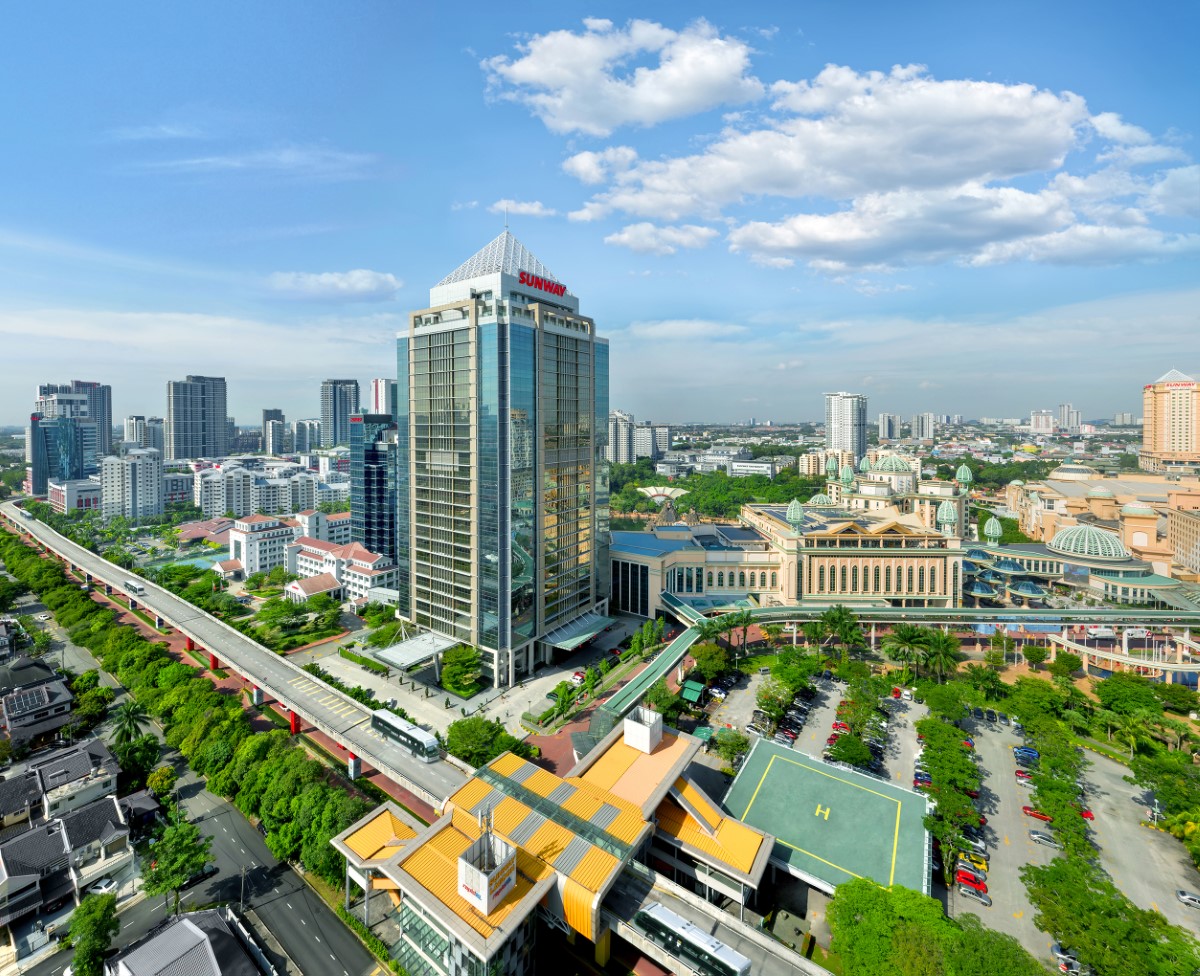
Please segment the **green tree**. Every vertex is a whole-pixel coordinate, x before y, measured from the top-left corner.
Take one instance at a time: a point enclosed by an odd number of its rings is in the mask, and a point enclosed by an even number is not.
[[[959,650],[959,640],[955,635],[947,631],[935,630],[930,630],[923,659],[926,666],[938,676],[939,683],[943,682],[946,674],[955,671],[961,656]]]
[[[177,781],[177,775],[173,767],[164,765],[153,770],[147,777],[146,784],[148,789],[161,801],[171,794]]]
[[[1138,712],[1147,712],[1161,715],[1162,705],[1150,682],[1142,676],[1128,672],[1115,672],[1108,678],[1097,683],[1094,689],[1096,695],[1105,707],[1117,713],[1126,715]]]
[[[119,746],[127,745],[140,736],[150,719],[149,713],[143,705],[135,699],[130,696],[114,710],[114,743]]]
[[[490,720],[481,716],[473,716],[452,722],[447,730],[445,740],[446,752],[478,768],[507,750],[528,757],[532,752],[526,746],[506,731],[498,720]]]
[[[462,697],[469,698],[479,690],[480,662],[479,652],[475,648],[461,644],[444,652],[442,662],[442,687]]]
[[[781,719],[791,701],[792,696],[782,682],[775,678],[771,678],[762,682],[758,689],[756,699],[759,708],[774,721]]]
[[[113,746],[113,752],[124,774],[131,783],[138,784],[144,781],[159,760],[162,746],[154,735],[143,735],[127,743]]]
[[[1082,659],[1079,655],[1063,650],[1058,650],[1053,661],[1048,665],[1048,669],[1052,675],[1062,678],[1069,678],[1080,670],[1082,666]]]
[[[1139,746],[1149,740],[1148,716],[1143,713],[1134,713],[1121,716],[1116,736],[1121,743],[1128,746],[1131,760]]]
[[[690,652],[696,663],[696,668],[706,681],[710,681],[729,668],[728,654],[725,649],[714,643],[703,643],[692,646]]]
[[[873,759],[870,749],[858,735],[847,734],[839,737],[830,750],[831,759],[858,767],[868,767]]]
[[[121,927],[116,911],[116,898],[114,894],[96,895],[92,894],[86,896],[72,914],[67,942],[75,950],[71,965],[74,976],[103,976],[104,969],[103,961]]]
[[[664,679],[660,678],[647,690],[646,701],[650,707],[663,715],[677,707],[679,699],[678,695],[669,689]]]
[[[750,742],[748,737],[731,729],[720,728],[714,736],[714,746],[718,754],[728,762],[732,764],[736,757],[747,752],[750,746]]]
[[[907,666],[912,666],[916,674],[926,652],[929,633],[927,629],[916,625],[902,623],[896,625],[882,639],[881,648],[888,657]]]
[[[1037,645],[1025,647],[1022,653],[1026,661],[1033,670],[1037,670],[1038,666],[1045,662],[1049,656],[1049,652],[1046,647]]]
[[[153,859],[148,870],[143,870],[144,889],[148,895],[163,894],[165,906],[169,906],[169,896],[174,894],[174,911],[178,916],[180,891],[185,883],[203,869],[209,857],[212,838],[202,834],[196,825],[183,819],[176,807],[176,813],[153,847]]]
[[[1164,682],[1151,685],[1153,692],[1167,710],[1183,714],[1196,710],[1200,702],[1200,694],[1181,684],[1169,684]]]

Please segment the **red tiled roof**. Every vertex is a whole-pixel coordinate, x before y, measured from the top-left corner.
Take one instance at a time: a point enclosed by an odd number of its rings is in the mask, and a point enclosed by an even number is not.
[[[293,587],[300,590],[307,597],[341,588],[341,585],[333,575],[328,573],[324,573],[316,576],[301,579],[289,584],[289,589]]]
[[[223,572],[242,570],[243,566],[240,560],[236,559],[229,559],[231,560],[222,561],[217,563],[217,568]]]
[[[305,510],[298,513],[298,515],[303,516],[311,516],[317,514],[317,510]]]
[[[334,513],[327,516],[327,521],[332,522],[336,521],[339,522],[348,520],[352,517],[350,512],[342,512],[338,513]]]
[[[260,524],[268,522],[274,523],[278,520],[261,514],[255,514],[237,519],[238,522],[249,524]]]

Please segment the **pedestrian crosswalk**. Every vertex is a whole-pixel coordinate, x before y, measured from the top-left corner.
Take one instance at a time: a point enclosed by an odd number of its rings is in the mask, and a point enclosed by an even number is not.
[[[363,707],[353,701],[348,702],[341,696],[330,692],[329,687],[302,676],[298,676],[288,681],[295,691],[309,697],[321,695],[317,702],[337,717],[343,717],[355,711],[362,711]]]

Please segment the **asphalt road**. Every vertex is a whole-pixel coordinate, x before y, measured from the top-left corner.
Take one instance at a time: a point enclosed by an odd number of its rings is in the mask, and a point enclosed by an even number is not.
[[[1017,768],[1011,749],[1022,741],[1007,727],[969,720],[967,733],[973,737],[980,760],[982,779],[980,805],[989,822],[983,831],[989,851],[988,894],[993,903],[989,909],[951,889],[947,903],[951,915],[976,914],[991,928],[1013,936],[1040,961],[1049,963],[1052,938],[1038,930],[1033,922],[1034,913],[1019,875],[1020,868],[1027,863],[1046,864],[1056,852],[1036,844],[1027,837],[1029,829],[1046,829],[1044,825],[1025,816],[1020,808],[1030,802],[1030,790],[1018,784],[1015,775]]]
[[[1091,832],[1100,852],[1101,862],[1113,880],[1132,902],[1141,908],[1158,910],[1171,922],[1193,932],[1200,930],[1200,911],[1183,905],[1175,897],[1175,891],[1181,888],[1200,893],[1200,876],[1180,842],[1166,834],[1140,826],[1153,802],[1143,789],[1125,782],[1128,768],[1104,756],[1087,753],[1091,765],[1085,769],[1082,779],[1087,792],[1087,801],[1095,816]]]
[[[357,702],[302,671],[295,663],[267,650],[229,626],[149,581],[143,581],[147,593],[138,601],[149,610],[157,612],[200,645],[216,654],[221,664],[246,678],[386,775],[403,784],[414,786],[436,800],[445,799],[465,783],[466,776],[446,762],[425,763],[413,758],[409,752],[371,731],[369,713]],[[19,508],[12,502],[5,502],[0,508],[22,529],[93,576],[120,591],[126,572],[74,543],[38,521],[21,518]]]

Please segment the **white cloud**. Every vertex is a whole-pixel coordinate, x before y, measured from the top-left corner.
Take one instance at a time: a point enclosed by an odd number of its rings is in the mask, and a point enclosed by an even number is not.
[[[575,131],[603,137],[622,125],[650,125],[712,109],[723,104],[738,104],[760,98],[764,89],[759,81],[748,74],[750,48],[741,40],[722,36],[702,18],[678,32],[646,20],[634,20],[618,29],[608,20],[588,19],[582,33],[560,30],[534,36],[520,47],[520,57],[497,56],[481,62],[493,91],[500,97],[526,105],[552,131],[565,133]],[[638,60],[654,60],[658,63],[638,64]]]
[[[478,200],[470,200],[468,201],[454,201],[451,205],[451,210],[456,212],[459,211],[474,209],[478,206]]]
[[[1120,143],[1138,145],[1145,145],[1152,141],[1150,134],[1140,127],[1124,122],[1118,114],[1106,112],[1097,114],[1090,119],[1091,124],[1100,135],[1110,141]]]
[[[556,215],[558,211],[547,207],[540,201],[518,201],[510,199],[500,199],[488,207],[489,212],[496,214],[506,213],[510,215],[537,217],[547,217]]]
[[[618,232],[609,235],[604,238],[605,243],[627,247],[635,252],[667,255],[675,253],[678,248],[699,248],[704,246],[719,233],[714,229],[698,225],[658,226],[646,221],[624,227]]]
[[[600,184],[615,174],[626,171],[637,159],[637,152],[631,147],[622,145],[608,148],[600,152],[584,151],[568,158],[563,164],[564,171],[586,184]]]
[[[277,148],[236,153],[221,154],[143,163],[140,169],[187,174],[228,173],[262,174],[326,182],[352,180],[365,178],[378,159],[374,154],[345,152],[320,146],[286,146]]]
[[[343,272],[310,273],[298,272],[277,272],[267,277],[267,284],[273,290],[288,297],[317,301],[339,301],[362,302],[387,301],[394,298],[404,283],[391,274],[361,269]]]
[[[1170,170],[1147,190],[1145,204],[1150,211],[1167,216],[1176,216],[1200,218],[1200,164],[1186,167],[1179,167]]]
[[[179,123],[163,123],[138,126],[120,127],[110,130],[107,134],[110,140],[124,142],[137,142],[179,140],[203,138],[204,133],[198,126]]]
[[[745,326],[737,324],[695,319],[678,319],[674,320],[639,321],[631,323],[626,331],[633,338],[649,340],[709,339],[739,335],[748,332]]]
[[[1145,226],[1104,226],[1077,224],[1057,232],[1025,239],[990,244],[969,262],[977,266],[1023,260],[1049,264],[1089,265],[1110,265],[1132,260],[1144,260],[1200,251],[1200,234],[1170,234]]]

